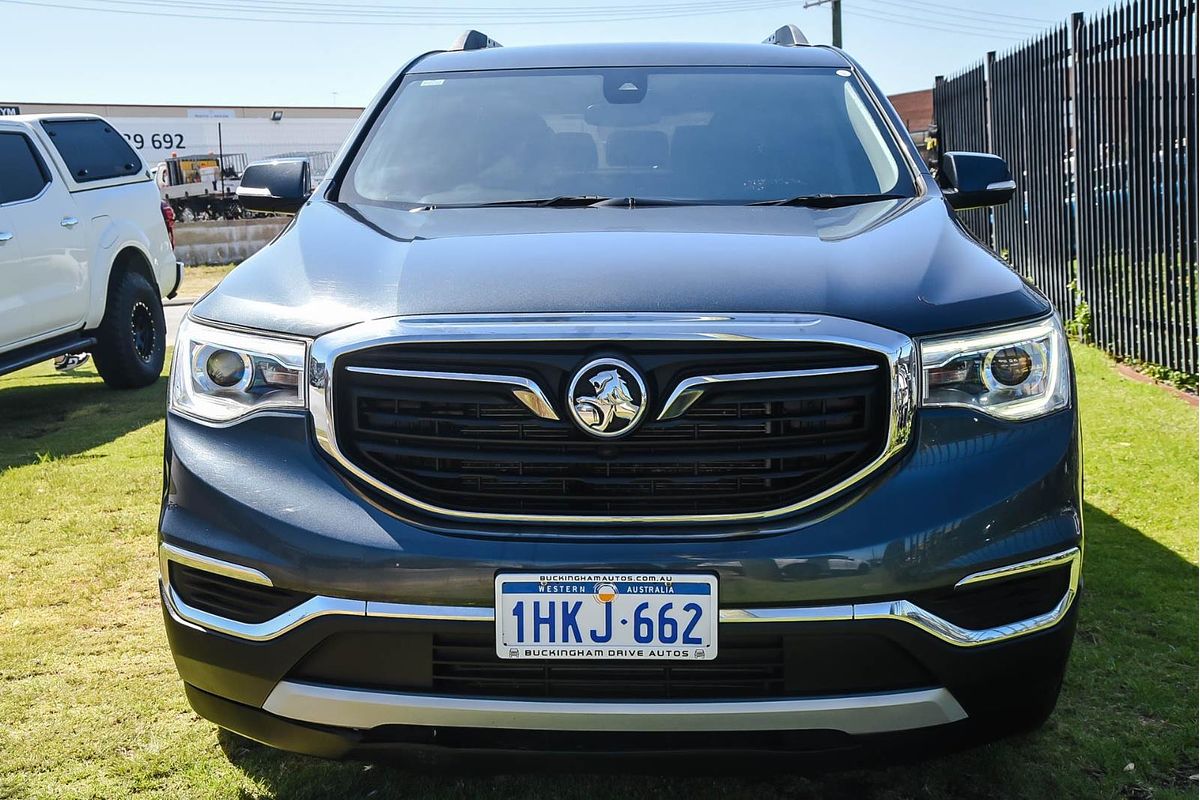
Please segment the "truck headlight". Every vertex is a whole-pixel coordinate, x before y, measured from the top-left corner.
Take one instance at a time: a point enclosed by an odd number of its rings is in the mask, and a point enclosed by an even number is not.
[[[972,408],[1002,419],[1023,420],[1044,415],[1067,406],[1070,401],[1069,353],[1062,329],[1055,316],[1032,324],[925,340],[920,343],[923,406],[959,406]]]
[[[176,342],[170,381],[170,407],[172,411],[207,422],[224,423],[235,421],[253,412],[275,408],[303,408],[305,404],[304,362],[306,355],[306,343],[300,341],[229,331],[185,319],[181,324]]]

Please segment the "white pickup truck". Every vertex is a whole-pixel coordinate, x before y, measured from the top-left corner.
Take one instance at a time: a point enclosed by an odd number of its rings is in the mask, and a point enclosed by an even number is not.
[[[68,352],[89,351],[102,378],[113,388],[135,388],[153,383],[162,371],[165,349],[165,325],[161,297],[173,297],[182,278],[156,184],[140,157],[108,122],[92,114],[0,116],[0,375]]]

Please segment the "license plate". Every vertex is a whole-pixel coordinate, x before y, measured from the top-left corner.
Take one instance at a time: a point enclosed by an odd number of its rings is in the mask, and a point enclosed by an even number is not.
[[[551,659],[710,660],[717,656],[718,605],[715,575],[668,574],[557,574],[519,573],[498,575],[495,582],[496,650],[501,659]]]

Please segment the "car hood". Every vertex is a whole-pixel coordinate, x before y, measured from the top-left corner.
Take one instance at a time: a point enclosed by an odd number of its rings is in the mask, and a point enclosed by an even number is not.
[[[1027,318],[1050,310],[1045,300],[957,225],[938,196],[835,208],[708,206],[625,208],[503,208],[418,211],[313,201],[275,241],[238,267],[192,309],[194,316],[244,327],[311,336],[366,320],[402,315],[633,312],[824,314],[860,320],[915,336]]]

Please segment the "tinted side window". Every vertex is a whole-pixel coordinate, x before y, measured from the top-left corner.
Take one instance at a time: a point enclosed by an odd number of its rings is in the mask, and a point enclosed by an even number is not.
[[[0,203],[9,203],[28,199],[37,195],[49,181],[48,174],[41,160],[27,137],[18,133],[0,133]]]
[[[82,183],[136,174],[141,168],[141,161],[121,135],[103,120],[46,120],[41,123],[76,181]]]

